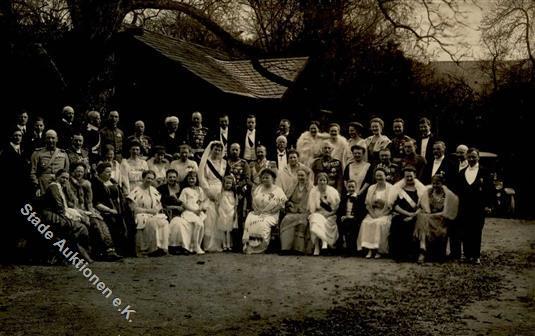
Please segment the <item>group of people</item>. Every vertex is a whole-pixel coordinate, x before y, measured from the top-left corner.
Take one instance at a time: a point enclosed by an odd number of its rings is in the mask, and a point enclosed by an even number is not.
[[[345,129],[335,123],[328,124],[324,133],[319,122],[311,121],[307,131],[296,136],[288,119],[282,119],[276,132],[270,136],[257,129],[255,115],[247,116],[244,132],[235,132],[229,126],[229,115],[220,115],[218,127],[213,131],[204,126],[201,112],[193,112],[188,128],[180,128],[177,116],[167,117],[161,130],[154,139],[145,134],[145,123],[140,120],[134,123],[134,133],[127,137],[119,127],[120,118],[118,110],[107,113],[105,126],[101,128],[101,114],[91,110],[79,121],[72,106],[65,106],[54,129],[45,127],[45,120],[39,117],[31,118],[26,111],[19,114],[9,142],[0,153],[2,164],[10,167],[9,176],[20,178],[27,201],[31,200],[45,222],[64,238],[87,260],[116,260],[125,256],[181,254],[229,251],[239,251],[248,254],[275,251],[285,254],[308,254],[317,255],[338,253],[376,258],[387,255],[397,260],[436,261],[465,258],[469,262],[480,263],[481,238],[492,182],[484,167],[480,167],[478,149],[457,145],[454,161],[447,157],[446,144],[432,134],[430,119],[420,118],[417,141],[405,134],[405,121],[399,118],[392,120],[392,136],[384,135],[385,121],[376,117],[369,121],[370,136],[362,137],[366,127],[360,122],[350,122]]]

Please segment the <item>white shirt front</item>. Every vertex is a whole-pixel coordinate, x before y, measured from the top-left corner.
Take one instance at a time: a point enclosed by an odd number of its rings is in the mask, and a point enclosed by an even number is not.
[[[465,177],[468,184],[471,185],[475,182],[479,169],[479,164],[476,164],[476,165],[472,167],[470,166],[466,169],[465,173]]]
[[[287,158],[286,151],[281,152],[277,150],[277,157],[278,169],[282,169],[286,167],[287,165]]]
[[[225,129],[221,128],[220,129],[220,142],[223,143],[223,154],[224,156],[227,154],[228,140],[228,128]]]
[[[426,152],[429,140],[429,137],[425,138],[424,137],[421,141],[420,155],[425,158],[426,156]]]
[[[435,159],[433,163],[432,173],[431,176],[434,176],[437,172],[439,168],[443,161],[444,157],[445,156],[443,156],[438,159]]]
[[[466,160],[459,163],[459,171],[463,170],[464,168],[468,167],[468,163]]]
[[[10,143],[11,145],[18,154],[22,154],[21,153],[20,145],[15,144],[11,142]]]
[[[254,160],[256,159],[256,155],[255,151],[256,147],[256,140],[255,138],[256,134],[256,130],[248,130],[245,137],[245,143],[243,157],[246,160]]]

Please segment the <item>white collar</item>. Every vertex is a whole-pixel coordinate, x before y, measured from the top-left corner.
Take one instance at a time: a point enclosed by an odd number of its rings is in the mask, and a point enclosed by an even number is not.
[[[439,163],[441,163],[445,157],[444,155],[439,158],[437,159],[434,159],[434,162]]]
[[[478,170],[479,168],[479,163],[477,163],[477,164],[472,167],[473,166],[468,165],[467,169],[472,171],[474,170]]]
[[[87,126],[87,130],[90,131],[88,130],[93,130],[98,131],[98,127],[97,127],[93,125],[88,123]]]

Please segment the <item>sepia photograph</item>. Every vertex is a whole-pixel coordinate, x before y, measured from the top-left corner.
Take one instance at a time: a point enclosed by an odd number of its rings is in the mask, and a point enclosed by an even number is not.
[[[0,336],[294,336],[535,336],[535,177],[533,128],[535,124],[535,0],[0,0],[0,108],[4,117],[0,124],[0,196]]]

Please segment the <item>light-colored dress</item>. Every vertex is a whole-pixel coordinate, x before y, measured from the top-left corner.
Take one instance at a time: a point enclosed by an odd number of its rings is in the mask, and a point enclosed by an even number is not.
[[[203,249],[208,252],[219,252],[223,250],[223,246],[224,232],[219,229],[217,223],[217,205],[214,200],[218,199],[222,189],[222,181],[214,172],[210,167],[210,163],[218,173],[220,177],[224,176],[227,164],[226,160],[222,159],[218,161],[213,161],[209,159],[211,156],[211,152],[210,148],[212,143],[210,143],[204,153],[199,166],[199,183],[207,198],[207,208],[203,244]]]
[[[309,131],[305,131],[307,132],[302,133],[298,139],[296,145],[296,149],[299,154],[299,161],[309,167],[313,161],[317,158],[321,156],[321,142],[330,137],[327,133],[318,133],[314,138]]]
[[[329,141],[333,148],[331,153],[331,157],[338,160],[342,163],[343,167],[347,164],[346,159],[347,153],[348,143],[346,138],[340,135],[338,135],[336,139],[336,141],[334,141],[330,138],[329,137]]]
[[[259,185],[253,192],[253,212],[249,213],[244,224],[244,231],[242,239],[244,252],[248,254],[255,253],[263,253],[268,247],[271,237],[271,231],[272,227],[278,224],[279,216],[279,212],[282,208],[287,200],[286,196],[280,187],[274,185],[268,189],[263,185]]]
[[[391,217],[392,204],[396,197],[394,187],[387,182],[384,190],[377,190],[377,184],[372,185],[368,190],[366,197],[366,205],[373,211],[374,217],[369,214],[363,219],[360,229],[357,241],[357,249],[362,251],[362,248],[373,249],[378,249],[379,252],[384,254],[388,253],[388,240],[392,215]]]
[[[322,242],[326,242],[329,246],[334,247],[339,235],[336,220],[336,212],[340,203],[340,196],[337,190],[330,186],[326,186],[325,192],[321,192],[317,186],[311,189],[311,191],[309,196],[308,205],[309,212],[311,213],[308,218],[310,225],[311,238],[314,241],[317,236]]]
[[[178,179],[179,183],[183,181],[187,174],[192,171],[197,172],[198,172],[198,166],[196,162],[192,160],[187,159],[184,163],[182,160],[175,160],[170,163],[169,168],[169,169],[173,169],[177,171],[178,173]]]
[[[358,164],[355,162],[350,162],[346,168],[348,172],[347,176],[348,180],[354,180],[357,185],[355,190],[360,191],[365,180],[368,172],[371,167],[370,163],[366,162],[362,162]]]
[[[376,136],[373,135],[366,138],[366,144],[368,159],[368,161],[372,162],[379,162],[379,152],[382,150],[387,148],[391,141],[388,137],[384,135]]]
[[[306,185],[301,189],[296,185],[287,203],[286,214],[282,220],[280,227],[281,250],[292,250],[304,253],[306,248],[306,242],[305,240],[308,217],[307,209],[309,193],[311,189],[312,183]]]
[[[152,170],[155,172],[156,176],[155,182],[156,186],[158,186],[164,183],[165,183],[167,168],[168,170],[169,163],[166,159],[165,161],[159,163],[155,163],[155,159],[154,158],[150,158],[147,162],[148,169]]]
[[[159,248],[167,251],[169,238],[169,223],[165,214],[159,213],[155,215],[146,213],[135,213],[135,221],[137,230],[136,239],[136,246],[138,251],[150,253],[155,251]],[[161,197],[159,192],[152,186],[146,189],[141,186],[133,188],[128,197],[137,208],[154,209],[152,210],[162,211]]]
[[[169,246],[180,246],[190,252],[194,252],[195,247],[200,247],[201,245],[204,231],[204,222],[206,218],[206,214],[202,212],[198,215],[191,210],[200,210],[206,199],[203,190],[198,187],[195,188],[187,187],[182,190],[179,200],[183,203],[184,207],[190,209],[190,210],[184,210],[181,215],[173,218],[170,224],[170,231]],[[196,226],[201,231],[197,238],[194,234]],[[193,241],[198,238],[197,242]]]
[[[229,232],[234,229],[238,228],[236,208],[237,204],[236,203],[237,201],[234,192],[230,191],[224,190],[221,194],[218,205],[218,218],[217,223],[219,230],[225,232]]]
[[[310,168],[301,163],[298,163],[298,167],[296,169],[292,170],[290,166],[288,165],[278,171],[278,175],[277,177],[276,184],[281,187],[288,198],[292,195],[298,182],[297,179],[297,172],[299,168],[305,169],[308,173],[309,179],[309,183],[313,184],[314,179],[314,175]]]
[[[136,188],[142,184],[142,173],[147,170],[148,170],[148,166],[146,161],[139,158],[135,159],[123,159],[121,163],[121,169],[123,177],[128,180],[128,188],[124,193],[128,194]]]

